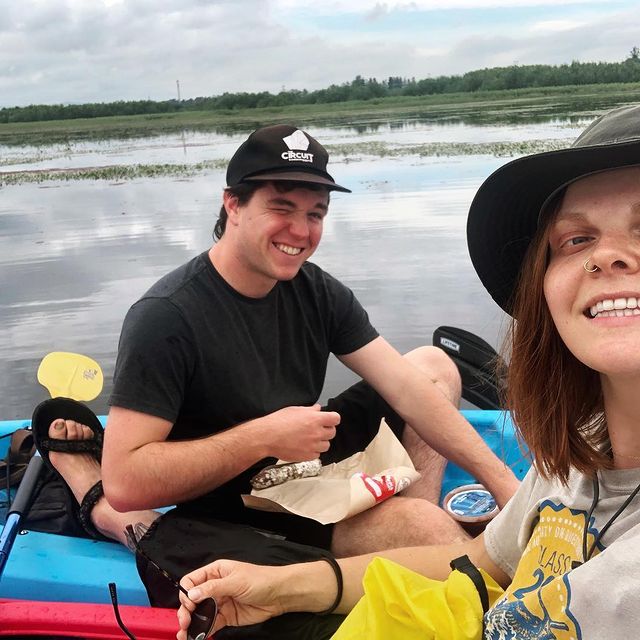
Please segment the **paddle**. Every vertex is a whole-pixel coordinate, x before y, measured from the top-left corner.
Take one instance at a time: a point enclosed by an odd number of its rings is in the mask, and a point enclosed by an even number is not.
[[[102,390],[103,382],[103,375],[100,367],[97,362],[87,356],[75,353],[65,352],[51,352],[44,357],[40,364],[37,374],[37,379],[49,392],[52,398],[59,397],[65,397],[80,401],[90,401],[97,397]]]
[[[65,397],[81,401],[91,401],[100,394],[103,384],[103,373],[98,363],[86,356],[80,354],[65,352],[53,352],[46,355],[41,362],[37,374],[38,381],[47,389],[52,397]],[[19,529],[22,514],[27,511],[43,462],[37,451],[31,459],[9,510],[5,524],[0,536],[0,579]]]
[[[481,409],[501,409],[499,392],[502,382],[496,374],[496,365],[503,364],[501,359],[491,345],[469,331],[449,326],[440,326],[433,332],[433,344],[446,352],[452,359],[458,368],[462,381],[462,397]]]

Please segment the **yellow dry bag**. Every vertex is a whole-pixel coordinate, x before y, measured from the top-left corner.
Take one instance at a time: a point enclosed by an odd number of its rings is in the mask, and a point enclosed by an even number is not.
[[[477,568],[464,556],[451,563],[453,570],[447,579],[443,581],[429,579],[389,560],[377,558],[370,563],[363,579],[365,593],[331,639],[334,640],[481,640],[483,628],[483,614],[503,592],[502,588],[485,572]]]

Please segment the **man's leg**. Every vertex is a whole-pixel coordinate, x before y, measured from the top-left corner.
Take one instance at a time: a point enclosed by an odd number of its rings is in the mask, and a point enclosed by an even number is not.
[[[338,557],[345,557],[400,547],[445,544],[469,540],[468,534],[445,512],[437,506],[424,499],[395,496],[370,509],[334,525],[331,551]]]
[[[91,512],[91,521],[95,528],[104,536],[128,546],[125,534],[125,527],[129,524],[133,525],[139,539],[159,516],[159,512],[150,510],[119,513],[111,507],[103,495],[96,503]],[[67,453],[50,451],[49,460],[65,481],[80,504],[87,493],[101,478],[101,471],[99,463],[92,455],[83,453]],[[93,432],[90,428],[71,420],[58,419],[53,422],[49,429],[49,437],[53,439],[83,440],[93,438]]]
[[[435,504],[439,504],[442,480],[446,466],[447,460],[428,445],[409,425],[406,425],[402,436],[402,443],[409,454],[415,467],[420,472],[421,477],[402,493],[404,497],[422,498]],[[404,356],[420,369],[434,382],[436,386],[454,406],[459,407],[461,395],[461,379],[455,363],[440,349],[436,347],[420,347],[408,353]]]
[[[409,425],[405,425],[401,439],[421,477],[399,496],[394,497],[356,516],[336,524],[333,531],[331,550],[339,557],[376,551],[401,546],[443,544],[465,540],[469,537],[456,521],[438,507],[442,478],[447,461],[422,440]],[[458,406],[461,394],[461,380],[455,364],[443,351],[435,347],[421,347],[404,355],[427,375],[454,405]],[[348,401],[354,398],[358,401],[363,398],[351,395]],[[347,428],[358,429],[357,425],[349,424]]]

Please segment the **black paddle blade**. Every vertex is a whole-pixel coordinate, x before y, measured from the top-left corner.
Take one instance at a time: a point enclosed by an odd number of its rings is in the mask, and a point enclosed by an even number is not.
[[[462,381],[462,397],[481,409],[500,409],[500,390],[502,383],[496,373],[497,368],[504,370],[502,360],[493,348],[485,341],[472,333],[462,329],[448,326],[440,326],[433,332],[433,345],[439,347],[449,355],[458,368]]]

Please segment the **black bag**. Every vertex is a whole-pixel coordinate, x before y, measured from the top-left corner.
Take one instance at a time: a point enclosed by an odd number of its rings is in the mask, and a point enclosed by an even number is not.
[[[68,486],[57,473],[43,465],[42,469],[34,490],[28,511],[23,516],[21,527],[32,531],[87,538],[89,537],[81,525],[79,517],[79,505]]]

